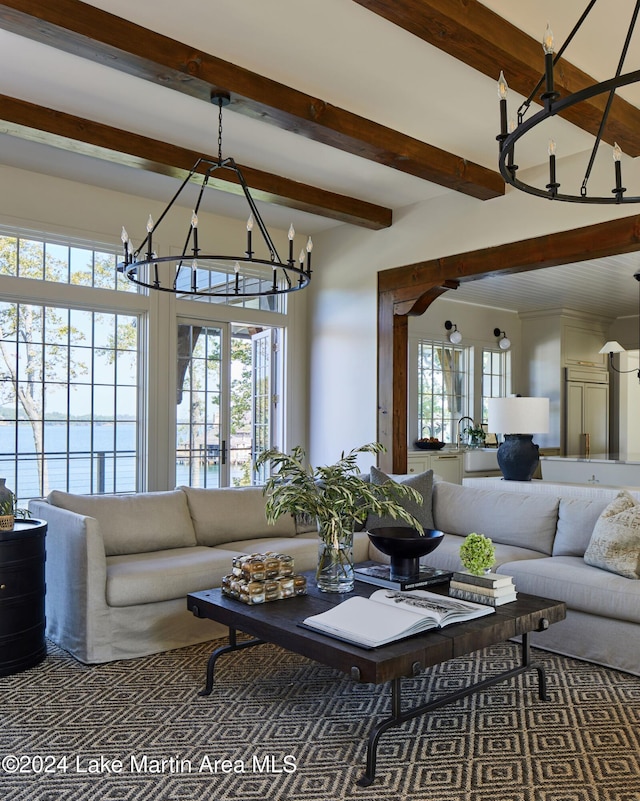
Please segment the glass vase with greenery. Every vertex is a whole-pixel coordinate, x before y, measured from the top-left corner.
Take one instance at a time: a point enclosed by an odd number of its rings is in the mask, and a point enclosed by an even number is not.
[[[475,423],[471,426],[464,428],[463,433],[467,434],[469,438],[469,446],[473,448],[482,447],[485,442],[487,434],[482,425]]]
[[[377,454],[385,450],[380,443],[371,443],[342,454],[337,463],[327,466],[313,467],[306,464],[304,448],[296,445],[288,455],[277,450],[264,451],[257,459],[256,468],[270,462],[272,473],[265,486],[267,521],[272,525],[282,514],[289,513],[296,517],[316,520],[319,537],[319,554],[316,575],[318,587],[326,592],[345,592],[353,589],[353,532],[364,524],[369,513],[379,517],[388,516],[403,521],[423,534],[422,525],[402,505],[403,500],[410,499],[421,505],[423,497],[414,489],[392,481],[379,485],[371,483],[360,474],[357,462],[358,455],[364,453]]]

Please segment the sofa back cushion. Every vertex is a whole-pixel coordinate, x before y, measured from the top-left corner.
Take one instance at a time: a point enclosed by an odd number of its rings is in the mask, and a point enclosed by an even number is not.
[[[388,481],[393,481],[410,487],[418,492],[422,497],[422,502],[419,504],[409,498],[402,498],[399,502],[402,507],[420,522],[424,529],[433,529],[432,501],[433,471],[429,470],[417,475],[412,474],[404,476],[397,476],[393,478],[372,465],[370,476],[371,484],[383,485]],[[402,520],[390,516],[378,517],[370,513],[366,520],[365,526],[367,530],[382,527],[409,527],[409,524]]]
[[[583,556],[590,541],[596,523],[609,501],[602,499],[572,498],[561,497],[559,507],[557,531],[552,554],[554,556]]]
[[[197,545],[195,534],[184,493],[177,491],[143,493],[130,495],[79,495],[53,490],[47,498],[50,504],[96,519],[99,524],[107,556],[142,553]]]
[[[289,514],[282,515],[272,526],[267,523],[265,511],[265,498],[261,487],[250,487],[205,489],[186,487],[180,487],[187,499],[198,545],[213,546],[245,539],[276,537],[292,537],[296,535],[294,518]]]
[[[551,554],[557,525],[559,498],[551,496],[534,495],[478,489],[445,482],[435,482],[433,489],[433,513],[435,527],[445,532],[465,536],[473,532],[483,534],[496,542],[530,549],[547,555]]]

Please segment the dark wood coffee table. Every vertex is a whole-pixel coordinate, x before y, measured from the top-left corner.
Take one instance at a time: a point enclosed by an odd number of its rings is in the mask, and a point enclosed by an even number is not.
[[[384,731],[529,670],[537,670],[539,697],[547,701],[545,672],[542,666],[531,661],[528,633],[532,631],[542,631],[565,617],[565,603],[519,593],[517,601],[496,608],[495,614],[411,637],[373,650],[367,650],[298,626],[300,622],[355,594],[369,596],[376,588],[357,581],[354,592],[343,595],[321,593],[315,585],[315,577],[308,574],[308,595],[270,603],[250,606],[223,596],[220,589],[190,593],[187,599],[188,608],[197,617],[210,619],[229,626],[229,644],[215,650],[208,660],[205,689],[199,694],[207,695],[212,691],[215,663],[222,654],[268,642],[344,672],[356,681],[377,684],[391,682],[391,716],[375,724],[369,733],[366,771],[357,784],[369,786],[375,778],[378,740]],[[424,669],[510,639],[522,634],[520,665],[433,701],[402,710],[401,678],[416,676]],[[252,635],[253,639],[237,641],[237,630]],[[446,594],[448,585],[438,585],[428,589]]]

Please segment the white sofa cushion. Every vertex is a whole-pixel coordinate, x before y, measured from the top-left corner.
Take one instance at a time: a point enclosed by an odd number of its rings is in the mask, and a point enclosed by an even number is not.
[[[622,620],[640,624],[640,581],[634,581],[598,568],[587,565],[582,557],[553,557],[505,563],[498,567],[496,573],[513,576],[517,591],[566,602],[568,609],[615,620]]]
[[[237,540],[273,537],[292,537],[296,535],[295,520],[290,514],[282,515],[273,526],[267,523],[265,511],[265,498],[261,487],[220,488],[210,489],[193,488],[184,486],[180,488],[186,495],[198,545],[214,546]]]
[[[608,501],[603,499],[571,498],[560,497],[557,529],[552,556],[583,556],[588,545],[595,525],[600,515],[607,505]]]
[[[495,542],[531,549],[547,555],[551,555],[557,524],[559,499],[553,496],[527,495],[518,493],[476,489],[446,482],[435,482],[433,489],[433,512],[435,528],[446,532],[465,536],[473,532],[486,535]]]
[[[196,546],[196,538],[184,493],[179,491],[155,492],[130,495],[79,495],[53,490],[46,499],[53,505],[98,520],[107,556],[150,552],[166,549]]]
[[[138,554],[112,556],[107,558],[107,574],[106,595],[107,605],[114,607],[127,607],[139,604],[148,604],[186,597],[188,593],[220,586],[222,576],[231,572],[233,558],[243,551],[221,550],[198,546],[174,549]]]

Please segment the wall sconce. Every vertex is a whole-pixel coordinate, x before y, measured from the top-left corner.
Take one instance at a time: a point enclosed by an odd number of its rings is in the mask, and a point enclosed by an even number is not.
[[[453,344],[459,344],[462,340],[462,334],[458,331],[457,326],[450,321],[448,319],[444,324],[446,330],[450,332],[448,336],[449,341]]]
[[[639,383],[640,381],[640,369],[622,370],[615,367],[613,360],[614,354],[623,352],[626,350],[616,341],[607,341],[599,352],[600,354],[609,353],[609,365],[611,369],[620,374],[636,372]],[[638,310],[638,335],[639,349],[640,347],[640,285],[639,287]],[[632,276],[640,283],[640,269]]]
[[[494,328],[493,334],[496,338],[500,337],[498,344],[499,348],[503,350],[506,350],[510,348],[511,344],[510,340],[507,338],[506,333],[498,328]]]
[[[631,373],[637,373],[640,382],[640,370],[633,369],[629,370],[622,370],[614,366],[614,354],[625,352],[625,349],[616,341],[607,341],[603,347],[599,351],[600,354],[609,353],[609,365],[611,369],[620,374]]]

